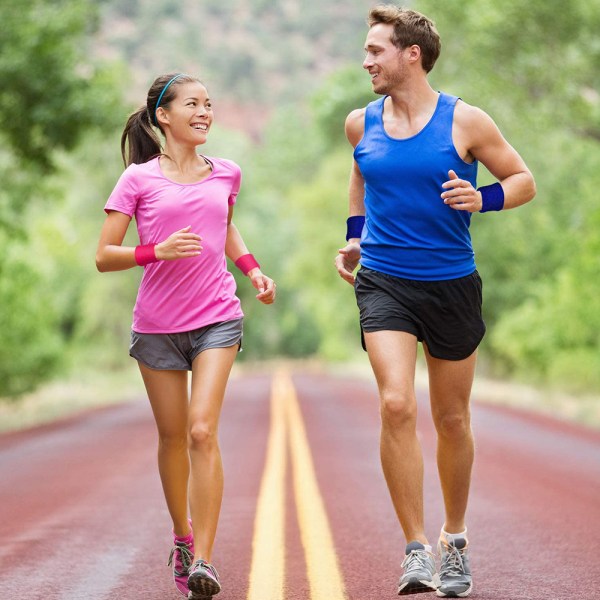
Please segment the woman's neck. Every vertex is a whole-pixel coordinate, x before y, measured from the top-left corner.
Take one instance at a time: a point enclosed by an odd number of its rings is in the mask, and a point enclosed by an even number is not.
[[[196,171],[201,166],[205,166],[205,162],[197,153],[194,147],[179,147],[166,144],[163,152],[164,158],[168,160],[162,160],[162,165],[170,170],[175,170],[183,175],[187,173]]]
[[[195,147],[191,153],[187,151],[184,152],[175,148],[175,152],[166,144],[163,154],[160,158],[160,168],[162,172],[167,178],[179,183],[187,184],[199,182],[208,177],[212,170],[212,165],[205,159],[196,153]]]

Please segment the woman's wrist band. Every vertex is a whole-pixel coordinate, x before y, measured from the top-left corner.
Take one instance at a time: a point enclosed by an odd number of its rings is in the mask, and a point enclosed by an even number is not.
[[[144,266],[150,263],[156,262],[160,259],[156,258],[155,249],[156,244],[148,244],[146,245],[138,245],[135,249],[135,259],[136,263],[140,266]]]
[[[482,198],[482,207],[480,211],[482,213],[492,211],[501,211],[504,206],[504,191],[500,183],[496,181],[496,183],[478,188],[478,190],[481,194]]]
[[[252,254],[248,253],[239,257],[235,262],[235,266],[246,276],[252,269],[261,267]]]
[[[347,241],[353,238],[361,238],[363,229],[365,222],[365,216],[361,215],[359,216],[352,216],[347,219],[347,226],[346,241]]]

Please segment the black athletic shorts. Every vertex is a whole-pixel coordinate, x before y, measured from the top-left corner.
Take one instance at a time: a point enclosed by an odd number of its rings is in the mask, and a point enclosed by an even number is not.
[[[477,271],[462,278],[439,281],[421,281],[404,279],[361,267],[356,276],[355,292],[360,314],[361,333],[385,330],[402,331],[415,335],[418,340],[425,343],[432,357],[448,360],[462,360],[470,356],[476,349],[484,336],[486,328],[482,316],[482,281]],[[360,336],[365,349],[364,336]]]

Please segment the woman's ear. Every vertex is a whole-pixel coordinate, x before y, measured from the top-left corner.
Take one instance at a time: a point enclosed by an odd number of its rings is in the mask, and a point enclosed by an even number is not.
[[[165,111],[163,107],[159,107],[156,111],[156,119],[158,123],[162,125],[169,124],[168,114],[167,111]]]

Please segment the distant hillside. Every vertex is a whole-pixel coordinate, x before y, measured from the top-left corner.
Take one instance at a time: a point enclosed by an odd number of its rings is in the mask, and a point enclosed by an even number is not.
[[[366,30],[365,20],[369,7],[378,2],[360,0],[209,0],[104,0],[102,7],[102,23],[96,42],[97,53],[104,57],[124,60],[132,70],[131,92],[127,95],[138,102],[154,76],[160,73],[180,70],[198,75],[204,80],[222,112],[227,113],[230,123],[252,132],[260,130],[266,115],[278,103],[301,99],[320,85],[325,76],[345,64],[354,63],[359,69],[363,54],[362,46]]]

